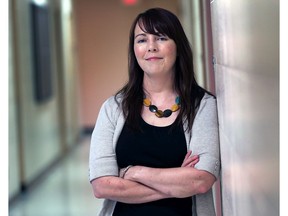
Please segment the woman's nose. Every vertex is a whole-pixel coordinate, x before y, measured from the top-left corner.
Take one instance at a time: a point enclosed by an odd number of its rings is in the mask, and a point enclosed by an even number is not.
[[[148,52],[156,52],[157,50],[157,46],[155,41],[151,41],[148,45]]]
[[[149,48],[148,51],[151,52],[156,52],[158,50],[155,48]]]

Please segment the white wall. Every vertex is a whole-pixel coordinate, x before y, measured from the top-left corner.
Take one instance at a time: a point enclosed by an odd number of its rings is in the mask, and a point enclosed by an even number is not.
[[[215,68],[216,88],[219,116],[221,147],[222,173],[222,210],[224,216],[238,215],[253,216],[257,215],[268,216],[279,214],[279,64],[279,2],[267,0],[243,0],[239,1],[211,0],[214,54],[216,61]]]

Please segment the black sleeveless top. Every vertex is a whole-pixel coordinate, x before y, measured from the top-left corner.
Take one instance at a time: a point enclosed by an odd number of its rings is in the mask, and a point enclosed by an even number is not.
[[[131,130],[125,122],[125,124],[117,142],[116,149],[117,162],[119,167],[123,168],[129,165],[139,165],[157,168],[165,168],[180,167],[187,152],[187,147],[182,124],[177,126],[175,122],[171,125],[163,127],[158,127],[147,124],[141,117],[140,126],[141,130],[137,131]],[[139,204],[129,204],[117,202],[114,211],[113,216],[163,216],[161,215],[170,216],[192,216],[192,197],[186,198],[171,198]]]

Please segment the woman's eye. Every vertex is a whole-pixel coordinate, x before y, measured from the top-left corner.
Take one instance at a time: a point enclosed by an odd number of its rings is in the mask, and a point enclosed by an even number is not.
[[[135,42],[139,43],[143,43],[147,40],[143,39],[139,39]]]
[[[162,36],[164,37],[159,37],[158,40],[163,41],[167,41],[168,39],[169,38]]]

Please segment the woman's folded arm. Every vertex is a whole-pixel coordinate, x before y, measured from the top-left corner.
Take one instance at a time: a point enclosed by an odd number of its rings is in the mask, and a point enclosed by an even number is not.
[[[180,198],[187,197],[207,192],[212,186],[216,180],[215,176],[208,172],[202,170],[198,170],[193,167],[165,168],[167,169],[159,168],[153,168],[141,166],[134,166],[129,169],[125,175],[125,179],[133,181],[138,182],[163,193],[170,197],[176,197]]]
[[[158,200],[165,198],[168,198],[168,196],[154,189],[137,182],[132,181],[124,179],[119,177],[113,176],[106,176],[95,179],[91,182],[94,194],[95,197],[99,198],[103,198],[112,200],[127,203],[143,203]]]

